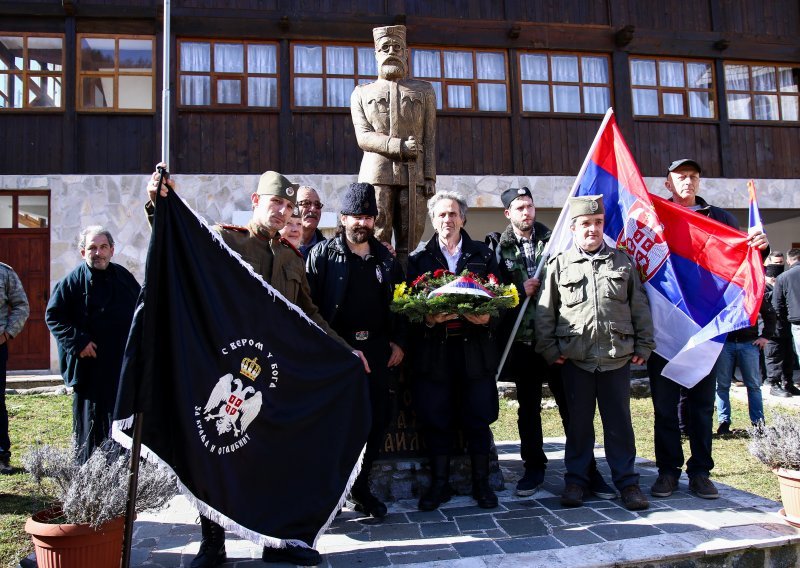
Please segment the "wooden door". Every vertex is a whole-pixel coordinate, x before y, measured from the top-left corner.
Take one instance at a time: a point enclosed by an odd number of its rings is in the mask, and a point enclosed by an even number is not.
[[[0,261],[10,265],[21,279],[30,305],[30,315],[22,332],[9,345],[8,370],[37,370],[50,368],[50,349],[49,332],[44,320],[46,306],[49,298],[50,233],[49,228],[49,191],[0,191]]]

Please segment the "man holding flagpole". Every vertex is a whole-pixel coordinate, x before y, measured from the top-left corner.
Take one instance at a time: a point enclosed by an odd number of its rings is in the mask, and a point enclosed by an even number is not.
[[[311,299],[301,253],[280,236],[279,232],[291,216],[296,204],[298,186],[277,172],[269,171],[262,175],[255,193],[251,196],[253,215],[247,227],[218,225],[213,228],[231,249],[241,254],[243,260],[267,282],[300,308],[332,338],[352,351],[347,343],[328,326]],[[191,563],[191,568],[212,568],[226,562],[225,529],[207,516],[201,515],[202,540],[198,554]],[[264,562],[287,562],[305,566],[312,566],[321,563],[321,555],[313,548],[287,543],[284,548],[264,547],[262,557]],[[148,186],[150,202],[145,205],[149,215],[154,212],[155,193],[159,186],[160,173],[155,171]],[[354,354],[361,358],[366,372],[371,371],[362,352],[353,350]],[[167,177],[163,184],[174,190],[174,182]],[[167,189],[162,186],[161,197],[166,197]]]
[[[678,406],[682,388],[686,394],[688,405],[688,429],[691,455],[686,464],[690,491],[699,497],[707,499],[715,499],[720,496],[709,475],[714,465],[712,455],[712,424],[716,385],[714,370],[689,389],[661,374],[668,361],[658,354],[654,354],[647,363],[654,409],[654,430],[656,462],[660,474],[651,488],[651,494],[656,497],[668,497],[676,490],[684,461],[678,417]],[[723,209],[710,205],[697,195],[700,189],[701,167],[694,159],[677,159],[669,165],[665,185],[672,195],[670,201],[738,230],[738,223],[733,215]],[[748,239],[748,246],[764,251],[768,248],[768,241],[763,231],[756,229],[751,232]]]

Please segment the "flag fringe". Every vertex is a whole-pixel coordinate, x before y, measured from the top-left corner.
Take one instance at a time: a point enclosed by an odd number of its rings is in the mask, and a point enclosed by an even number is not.
[[[171,467],[146,445],[142,444],[141,449],[141,456],[148,461],[165,470],[175,477],[178,490],[202,516],[206,517],[228,530],[233,532],[242,538],[261,546],[273,548],[284,548],[288,546],[299,546],[305,548],[315,548],[320,537],[328,528],[346,502],[346,498],[359,474],[362,466],[366,445],[362,449],[360,455],[352,471],[345,488],[337,504],[315,537],[311,546],[303,541],[296,539],[281,539],[253,531],[237,523],[199,499],[184,485]],[[114,421],[112,427],[112,439],[129,451],[132,446],[132,438],[122,431],[133,428],[134,416],[132,415],[124,419]]]

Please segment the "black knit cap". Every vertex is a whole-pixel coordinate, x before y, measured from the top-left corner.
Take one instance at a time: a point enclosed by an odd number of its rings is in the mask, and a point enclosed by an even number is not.
[[[374,185],[367,183],[351,183],[348,187],[342,201],[340,213],[344,215],[359,216],[363,215],[376,217],[378,214]]]
[[[530,190],[526,186],[521,188],[510,188],[504,191],[501,195],[501,200],[505,209],[508,209],[514,200],[520,197],[527,197],[533,200],[533,197]]]

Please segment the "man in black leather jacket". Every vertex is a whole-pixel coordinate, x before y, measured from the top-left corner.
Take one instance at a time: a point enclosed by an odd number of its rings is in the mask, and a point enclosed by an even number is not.
[[[351,490],[351,499],[357,510],[378,518],[386,516],[387,508],[369,489],[369,477],[372,465],[381,447],[390,416],[390,385],[392,374],[404,358],[404,318],[390,312],[394,286],[404,281],[403,270],[389,250],[374,238],[374,223],[378,212],[374,187],[367,183],[354,183],[349,186],[343,200],[340,218],[341,230],[336,237],[318,244],[312,248],[305,264],[312,297],[322,316],[337,333],[364,353],[370,366],[369,379],[372,422],[361,471]]]

